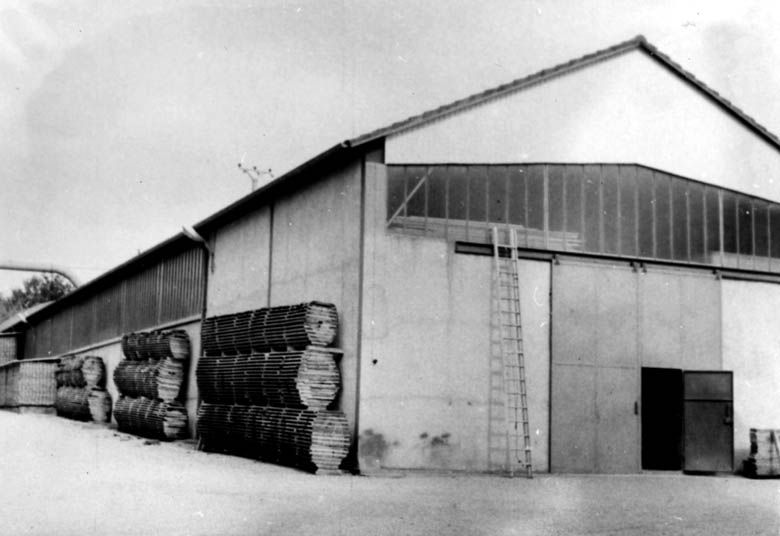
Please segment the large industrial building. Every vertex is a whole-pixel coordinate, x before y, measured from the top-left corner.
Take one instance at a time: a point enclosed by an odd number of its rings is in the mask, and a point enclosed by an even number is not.
[[[780,331],[773,324],[780,303],[780,139],[640,37],[411,118],[339,144],[194,226],[205,245],[182,232],[6,329],[22,333],[24,359],[76,353],[103,355],[110,373],[120,360],[119,338],[126,332],[178,326],[190,333],[196,356],[203,317],[313,300],[332,302],[339,309],[342,387],[337,404],[351,422],[354,468],[436,468],[478,471],[507,469],[500,357],[496,357],[496,287],[491,229],[516,230],[519,241],[520,289],[525,367],[534,472],[632,473],[650,469],[736,470],[749,451],[749,427],[778,428],[780,408],[774,401],[780,386]],[[198,393],[191,366],[187,403],[194,435]],[[682,456],[692,446],[708,462],[698,467]]]

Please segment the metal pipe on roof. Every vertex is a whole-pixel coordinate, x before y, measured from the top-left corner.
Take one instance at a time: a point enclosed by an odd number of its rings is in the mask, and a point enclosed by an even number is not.
[[[76,287],[80,287],[79,279],[66,267],[43,263],[23,262],[8,260],[0,260],[0,270],[54,273],[60,275],[71,282]]]

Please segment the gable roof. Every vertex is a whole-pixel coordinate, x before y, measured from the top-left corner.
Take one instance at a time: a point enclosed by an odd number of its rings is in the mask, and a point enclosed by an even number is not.
[[[417,127],[438,119],[473,107],[495,99],[547,81],[634,50],[642,51],[698,91],[775,148],[780,151],[780,139],[739,108],[660,51],[646,40],[644,36],[639,35],[632,39],[518,79],[408,118],[349,140],[344,143],[354,147]]]
[[[470,96],[339,143],[298,166],[197,223],[192,227],[200,233],[205,233],[263,204],[288,187],[294,188],[310,181],[312,170],[345,162],[363,152],[370,151],[385,137],[403,132],[435,120],[473,107],[499,97],[521,90],[634,50],[640,50],[687,83],[780,152],[780,139],[739,108],[676,63],[640,35],[632,39]],[[189,238],[181,232],[103,274],[72,292],[66,298],[70,300],[89,293],[99,285],[136,269],[155,256],[164,255],[173,248],[189,243]],[[47,314],[51,309],[47,306],[42,306],[26,313],[29,317],[37,317]],[[17,315],[2,324],[5,331],[23,323]],[[52,303],[58,306],[62,299]]]
[[[610,59],[635,50],[641,51],[689,85],[780,152],[780,139],[742,110],[661,52],[641,35],[634,38],[507,83],[444,105],[339,143],[228,206],[193,226],[199,232],[204,232],[262,203],[281,187],[306,179],[305,175],[312,168],[332,162],[347,159],[357,149],[366,149],[366,145],[372,144],[386,137],[400,133],[501,97]]]

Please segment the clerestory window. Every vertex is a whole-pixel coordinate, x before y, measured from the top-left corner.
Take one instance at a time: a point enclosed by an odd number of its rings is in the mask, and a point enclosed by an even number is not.
[[[519,164],[515,165],[388,165],[388,226],[392,231],[479,243],[490,243],[490,228],[516,227],[522,247],[560,252],[577,252],[654,260],[664,260],[752,270],[780,272],[780,204],[720,188],[644,166],[632,164]]]

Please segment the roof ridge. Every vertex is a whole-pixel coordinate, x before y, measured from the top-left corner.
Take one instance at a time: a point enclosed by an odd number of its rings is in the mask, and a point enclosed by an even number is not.
[[[569,73],[635,49],[642,50],[713,101],[780,151],[780,138],[738,107],[650,43],[643,34],[639,34],[630,39],[525,76],[420,113],[344,141],[342,145],[355,147],[389,135],[395,134],[478,105],[503,95],[509,94]]]

